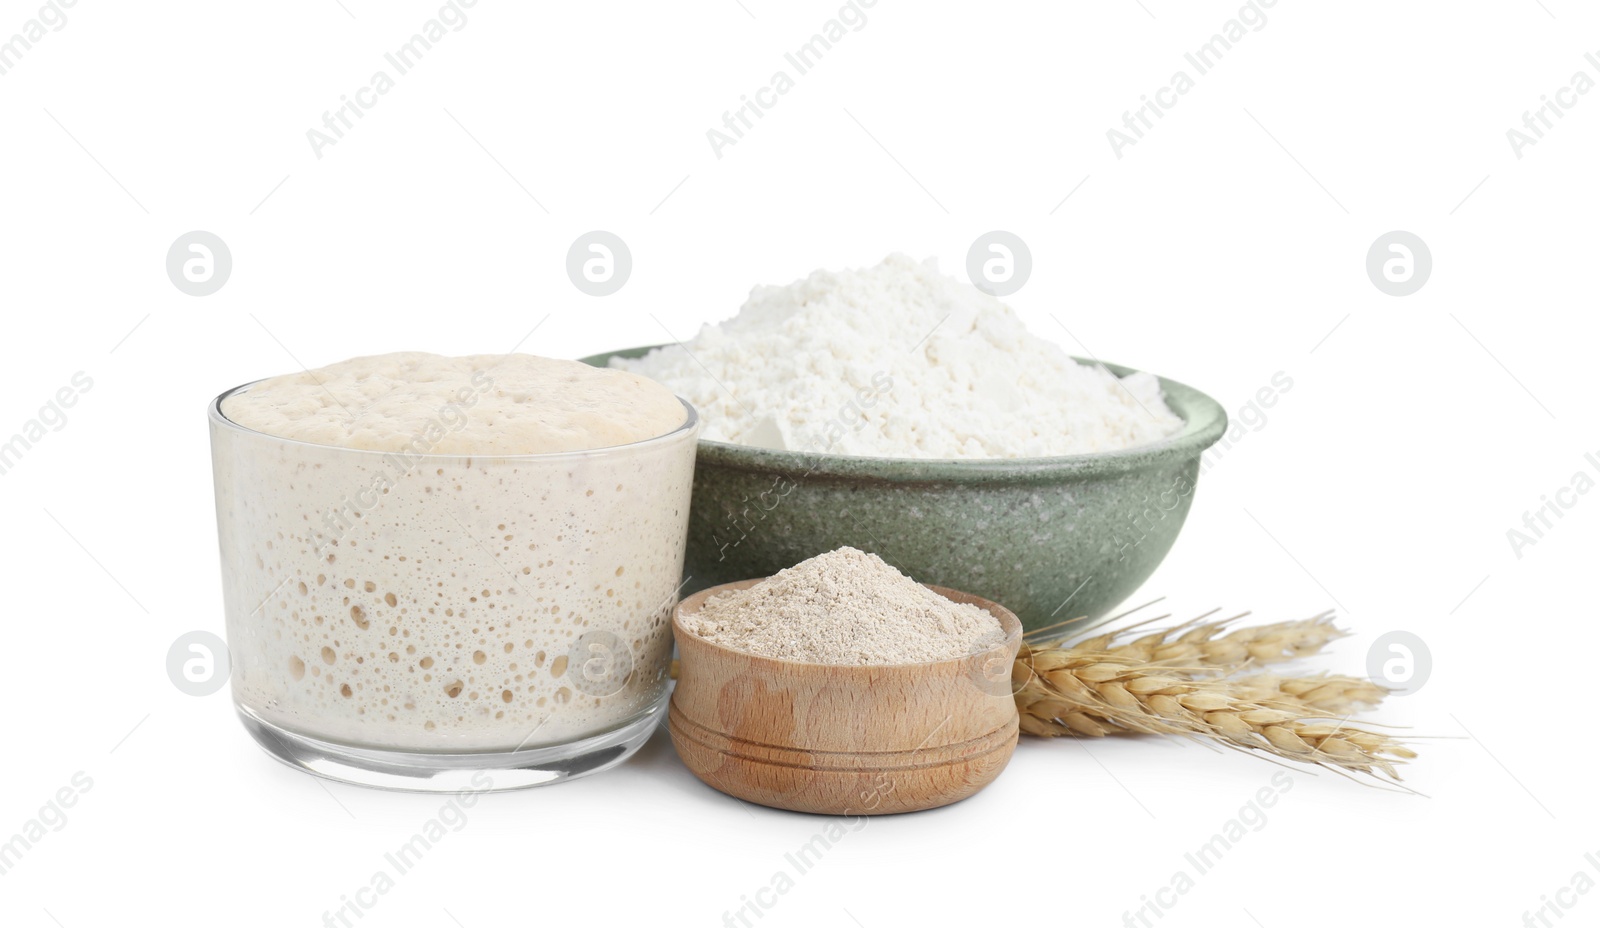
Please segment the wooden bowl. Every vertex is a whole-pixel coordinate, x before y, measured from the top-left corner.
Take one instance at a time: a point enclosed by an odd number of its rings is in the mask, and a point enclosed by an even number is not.
[[[670,702],[668,727],[679,757],[703,782],[730,795],[765,806],[821,814],[868,815],[907,812],[942,806],[969,797],[992,781],[1008,763],[1018,739],[1018,716],[1012,695],[1010,673],[1023,630],[1014,613],[988,600],[929,584],[929,588],[955,602],[975,604],[997,617],[1006,635],[1001,645],[957,659],[904,665],[833,665],[771,659],[737,651],[710,642],[683,628],[682,616],[697,613],[708,597],[761,582],[749,580],[708,588],[680,602],[672,621],[680,657],[679,677]]]

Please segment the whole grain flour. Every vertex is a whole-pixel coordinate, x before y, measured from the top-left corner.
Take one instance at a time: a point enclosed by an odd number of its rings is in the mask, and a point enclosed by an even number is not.
[[[652,377],[694,404],[707,421],[703,439],[777,449],[902,458],[1009,458],[1065,455],[1120,449],[1160,440],[1180,430],[1184,422],[1166,406],[1157,378],[1142,372],[1120,378],[1099,365],[1078,364],[1053,342],[1030,333],[1010,307],[965,282],[940,274],[935,263],[893,254],[875,267],[834,272],[820,270],[787,286],[758,286],[734,318],[703,328],[690,342],[662,347],[637,360],[613,359],[612,365]]]
[[[970,604],[953,602],[908,578],[876,555],[843,546],[790,567],[753,586],[710,597],[698,612],[680,617],[684,627],[701,638],[734,650],[777,659],[829,664],[900,664],[947,660],[985,651],[1004,642],[1003,628],[990,612]]]

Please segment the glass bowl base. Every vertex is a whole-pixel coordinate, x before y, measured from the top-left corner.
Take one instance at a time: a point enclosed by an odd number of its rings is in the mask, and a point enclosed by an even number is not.
[[[623,762],[646,742],[662,719],[668,698],[665,694],[637,719],[604,733],[575,741],[502,752],[430,753],[387,750],[338,744],[297,733],[265,720],[241,705],[236,707],[244,727],[269,756],[289,766],[330,780],[389,790],[429,792],[476,792],[513,790],[553,784],[607,770]]]

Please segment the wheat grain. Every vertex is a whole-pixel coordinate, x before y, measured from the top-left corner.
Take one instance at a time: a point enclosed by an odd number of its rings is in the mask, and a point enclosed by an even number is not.
[[[1347,717],[1359,711],[1376,707],[1388,694],[1388,690],[1366,679],[1324,673],[1305,677],[1284,677],[1268,674],[1239,678],[1237,684],[1258,700],[1268,700],[1281,696],[1297,700],[1304,705],[1333,717]]]

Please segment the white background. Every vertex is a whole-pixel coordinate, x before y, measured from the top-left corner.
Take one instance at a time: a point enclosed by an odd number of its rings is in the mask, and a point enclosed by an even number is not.
[[[1600,493],[1585,496],[1519,558],[1506,534],[1600,452],[1591,396],[1600,92],[1585,96],[1519,160],[1505,134],[1600,51],[1600,16],[1575,0],[1462,5],[1282,2],[1119,160],[1105,134],[1240,8],[1232,2],[917,4],[884,0],[720,160],[705,135],[839,9],[832,1],[525,5],[485,0],[320,160],[305,136],[439,8],[433,0],[127,4],[82,0],[0,79],[4,338],[0,430],[7,437],[80,370],[94,379],[66,422],[0,478],[5,601],[0,839],[10,837],[81,770],[94,786],[0,881],[0,921],[7,925],[321,925],[444,800],[326,784],[269,761],[238,727],[227,696],[185,697],[167,681],[165,651],[182,632],[223,631],[204,406],[221,389],[262,376],[380,351],[492,352],[521,347],[560,358],[681,337],[736,310],[750,286],[908,252],[959,274],[976,235],[1006,228],[1032,245],[1034,276],[1010,301],[1040,334],[1201,387],[1234,413],[1280,370],[1295,386],[1204,478],[1182,538],[1144,591],[1184,614],[1221,606],[1275,621],[1336,608],[1353,631],[1320,666],[1358,674],[1377,635],[1406,628],[1431,645],[1432,679],[1376,716],[1427,738],[1406,779],[1425,799],[1297,770],[1290,793],[1159,922],[1163,925],[1519,924],[1600,852],[1590,783],[1595,602],[1577,591],[1600,540]],[[1264,760],[1154,740],[1024,742],[1003,777],[970,801],[925,814],[876,819],[832,848],[760,925],[1119,924],[1276,772]],[[625,767],[568,785],[489,797],[361,920],[360,925],[721,924],[827,821],[745,806],[697,783],[660,734]],[[1390,229],[1412,230],[1432,246],[1433,276],[1413,297],[1384,296],[1363,271],[1367,246]],[[614,297],[582,296],[564,275],[567,244],[598,227],[630,243],[635,272]],[[167,246],[190,229],[212,230],[232,247],[233,277],[209,298],[180,294],[164,273]],[[0,40],[35,14],[39,0],[3,0]],[[1571,899],[1568,925],[1600,919],[1597,891]]]

